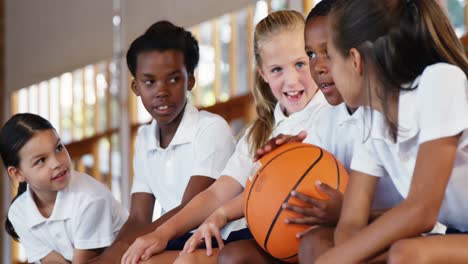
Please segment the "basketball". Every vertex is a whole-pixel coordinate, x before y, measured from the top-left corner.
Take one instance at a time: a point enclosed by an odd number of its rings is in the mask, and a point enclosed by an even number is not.
[[[290,262],[297,262],[297,254],[300,241],[295,235],[310,226],[304,225],[286,224],[285,219],[289,218],[300,217],[299,214],[282,208],[282,203],[289,203],[297,205],[306,205],[290,195],[295,190],[317,199],[327,199],[327,195],[317,190],[315,184],[317,180],[327,184],[343,193],[348,181],[348,174],[340,162],[331,154],[325,150],[313,145],[302,143],[290,143],[279,147],[264,156],[257,162],[253,172],[246,185],[244,192],[244,212],[248,226],[257,243],[272,256],[280,260]]]

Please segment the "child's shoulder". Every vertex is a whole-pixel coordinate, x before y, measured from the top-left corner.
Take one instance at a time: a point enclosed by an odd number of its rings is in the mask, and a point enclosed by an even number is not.
[[[439,62],[441,63],[437,63],[427,66],[424,70],[421,76],[424,79],[431,78],[438,78],[442,77],[445,78],[449,78],[458,76],[462,77],[466,79],[466,75],[461,68],[455,65],[443,62]]]
[[[200,110],[202,111],[199,111],[199,118],[198,123],[199,121],[199,127],[202,129],[212,126],[223,127],[229,130],[229,126],[226,120],[220,116],[216,114],[204,110]]]
[[[110,192],[106,186],[89,175],[88,174],[72,170],[71,173],[71,177],[69,185],[67,191],[74,193],[76,195],[86,199],[99,199],[111,195]]]
[[[26,191],[16,198],[15,200],[10,206],[8,210],[8,219],[14,223],[18,219],[28,219],[27,217],[29,209],[28,206],[27,200],[28,192]]]

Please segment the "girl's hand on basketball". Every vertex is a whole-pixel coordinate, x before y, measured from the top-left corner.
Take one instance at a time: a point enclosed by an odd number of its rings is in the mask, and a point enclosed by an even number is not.
[[[254,157],[254,162],[258,160],[264,155],[282,145],[287,143],[296,142],[302,142],[307,136],[307,132],[305,131],[301,131],[300,133],[295,136],[289,135],[280,134],[273,138],[267,141],[264,146],[258,149],[257,149],[256,153]]]
[[[165,250],[169,240],[164,234],[163,232],[157,229],[149,234],[140,237],[136,239],[134,243],[129,247],[123,256],[121,260],[121,264],[136,264],[140,262],[148,259],[152,256],[161,252]]]
[[[294,191],[290,194],[294,197],[307,204],[305,207],[289,204],[283,204],[283,208],[300,214],[304,217],[296,218],[290,218],[286,219],[286,223],[294,224],[313,225],[335,225],[338,221],[341,210],[343,195],[342,193],[326,184],[317,181],[316,185],[318,189],[327,195],[330,199],[322,200],[316,199],[302,193]],[[309,230],[298,234],[299,238]]]
[[[196,231],[185,244],[182,253],[192,253],[201,243],[205,242],[206,248],[206,252],[207,256],[211,256],[213,252],[212,241],[212,237],[216,237],[215,238],[218,244],[220,251],[223,247],[224,243],[221,236],[220,230],[226,225],[228,220],[225,212],[223,207],[220,207],[201,224]]]

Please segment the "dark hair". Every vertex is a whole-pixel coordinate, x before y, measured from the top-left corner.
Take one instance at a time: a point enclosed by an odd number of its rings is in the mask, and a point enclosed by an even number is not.
[[[337,1],[335,0],[322,0],[316,5],[311,10],[308,15],[306,19],[306,22],[310,21],[312,18],[317,17],[321,17],[328,16],[328,15]]]
[[[135,78],[137,63],[137,57],[142,53],[152,51],[158,51],[162,52],[168,50],[175,50],[183,53],[184,57],[185,66],[189,75],[193,75],[199,60],[199,49],[197,41],[190,32],[181,27],[176,26],[170,22],[166,21],[159,21],[150,26],[145,33],[133,41],[129,48],[126,56],[128,69]]]
[[[19,152],[26,143],[32,138],[36,131],[41,131],[50,129],[54,129],[50,122],[38,115],[27,113],[23,113],[21,114],[17,114],[11,117],[2,127],[0,133],[0,152],[3,163],[6,169],[11,166],[18,167],[20,162]],[[16,241],[19,238],[7,216],[5,223],[5,229],[9,235],[13,237]],[[26,182],[23,182],[18,185],[17,193],[12,202],[13,203],[21,194],[25,192],[27,186]]]
[[[360,53],[363,60],[364,75],[367,80],[367,90],[370,99],[369,78],[369,72],[375,75],[379,86],[376,94],[382,104],[386,120],[390,127],[392,136],[396,139],[398,128],[397,123],[389,117],[389,102],[394,101],[398,98],[400,90],[409,88],[402,88],[402,84],[410,83],[420,75],[427,66],[440,62],[444,62],[459,66],[467,75],[468,71],[468,63],[464,50],[443,10],[434,0],[338,0],[330,15],[332,40],[334,45],[342,56],[347,57],[351,48],[356,48]]]

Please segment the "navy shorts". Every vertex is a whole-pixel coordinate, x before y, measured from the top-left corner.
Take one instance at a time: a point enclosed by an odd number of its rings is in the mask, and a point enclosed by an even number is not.
[[[446,233],[447,234],[468,234],[468,231],[463,231],[465,232],[452,228],[447,228]]]
[[[231,232],[226,240],[223,240],[225,245],[226,244],[236,241],[243,240],[253,239],[253,237],[248,228],[244,228],[236,231]],[[174,240],[170,240],[167,245],[166,250],[182,250],[187,240],[194,234],[189,232]],[[213,248],[217,248],[218,244],[215,238],[212,238],[212,244]],[[207,247],[205,247],[205,243],[202,243],[200,247],[201,248],[203,249]]]

